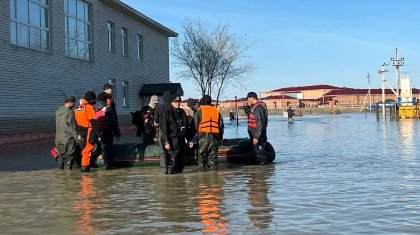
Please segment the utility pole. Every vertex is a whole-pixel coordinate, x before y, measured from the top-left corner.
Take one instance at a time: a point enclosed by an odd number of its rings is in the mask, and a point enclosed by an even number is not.
[[[398,55],[398,48],[396,48],[396,56],[395,58],[391,58],[392,63],[393,61],[393,66],[397,67],[396,68],[396,93],[397,99],[400,98],[400,66],[403,66],[404,64],[404,58],[399,58]]]
[[[369,104],[369,111],[371,111],[372,102],[371,95],[371,90],[370,79],[370,75],[368,71],[367,75],[368,83],[368,88]]]
[[[370,79],[370,75],[371,74],[367,73],[368,85],[368,91],[362,104],[361,113],[365,108],[365,104],[367,104],[367,99],[369,99],[369,111],[371,111],[372,102],[371,97],[371,92]]]
[[[236,119],[237,126],[239,126],[238,119],[239,112],[238,111],[237,96],[235,96],[235,105]]]
[[[388,70],[384,67],[388,65],[384,63],[381,68],[382,69],[378,71],[378,75],[379,74],[381,75],[382,93],[382,110],[384,119],[386,117],[386,113],[385,98],[385,82],[386,84],[385,76],[385,72],[388,72]]]

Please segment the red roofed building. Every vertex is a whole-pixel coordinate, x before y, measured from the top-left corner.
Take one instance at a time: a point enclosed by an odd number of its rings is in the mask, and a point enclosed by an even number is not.
[[[265,93],[265,96],[282,95],[287,95],[298,98],[299,99],[317,99],[323,96],[324,94],[333,90],[345,89],[347,88],[342,88],[329,85],[325,85],[321,84],[321,85],[302,86],[294,87],[290,87],[282,88],[271,91]]]
[[[345,107],[350,107],[359,106],[363,105],[363,102],[368,102],[366,103],[372,102],[372,104],[382,101],[382,89],[370,89],[370,99],[367,95],[369,90],[367,89],[361,89],[345,88],[347,89],[333,90],[327,93],[323,97],[329,100],[330,103],[334,103],[338,106]],[[385,99],[391,99],[395,101],[396,97],[391,89],[385,89]],[[412,91],[413,98],[419,99],[420,93],[420,89],[413,88]]]
[[[290,106],[294,107],[298,107],[299,105],[299,99],[296,98],[291,96],[285,95],[273,95],[271,96],[270,96],[263,98],[263,100],[266,104],[268,108],[284,108]]]

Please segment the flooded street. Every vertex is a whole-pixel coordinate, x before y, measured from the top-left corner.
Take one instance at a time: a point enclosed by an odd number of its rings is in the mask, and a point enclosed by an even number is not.
[[[377,121],[375,114],[354,114],[307,116],[297,118],[291,125],[281,116],[270,116],[268,136],[277,153],[275,163],[265,166],[243,165],[223,165],[218,172],[195,172],[194,166],[188,166],[182,174],[164,175],[161,167],[144,167],[122,168],[109,171],[99,169],[89,174],[81,174],[78,169],[67,171],[55,169],[55,163],[49,155],[50,145],[40,144],[31,146],[0,149],[0,232],[6,234],[198,234],[202,233],[219,234],[420,234],[420,149],[417,141],[420,137],[420,122],[415,120]],[[239,126],[226,120],[225,138],[247,137],[245,120],[240,120]]]

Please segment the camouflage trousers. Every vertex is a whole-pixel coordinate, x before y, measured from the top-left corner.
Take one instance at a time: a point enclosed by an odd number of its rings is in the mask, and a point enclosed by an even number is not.
[[[218,168],[219,163],[217,153],[218,155],[218,138],[217,134],[207,133],[198,133],[198,156],[197,162],[198,166],[197,166],[199,170],[205,170],[209,169],[213,170],[217,170]]]

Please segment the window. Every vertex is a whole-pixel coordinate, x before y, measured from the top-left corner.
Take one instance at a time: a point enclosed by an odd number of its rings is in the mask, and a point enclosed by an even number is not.
[[[129,88],[129,81],[123,81],[123,107],[127,107],[129,106],[128,104],[128,100],[129,92],[128,94]]]
[[[49,51],[49,0],[10,0],[10,42],[15,45],[44,51]]]
[[[112,95],[114,102],[117,100],[117,79],[109,79],[109,85],[110,83],[113,87],[113,93]]]
[[[84,1],[80,0],[64,0],[65,20],[65,55],[69,57],[84,60],[91,60],[92,47],[91,44],[91,5]]]
[[[111,53],[112,52],[115,50],[115,34],[114,36],[115,27],[114,23],[110,22],[107,23],[108,35],[108,49]]]
[[[143,60],[143,37],[141,35],[137,35],[137,52],[138,58],[139,60]]]
[[[127,54],[127,41],[128,43],[127,36],[127,29],[123,28],[121,28],[121,39],[122,51],[122,55],[126,56]]]

